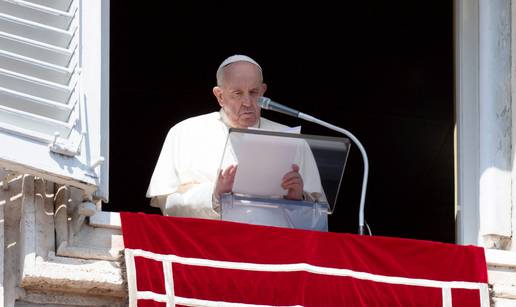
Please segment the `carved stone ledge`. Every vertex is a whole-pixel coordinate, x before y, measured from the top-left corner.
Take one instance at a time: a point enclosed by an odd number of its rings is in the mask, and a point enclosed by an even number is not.
[[[20,294],[21,300],[16,301],[16,307],[31,307],[44,305],[45,306],[104,306],[117,307],[128,306],[128,300],[123,298],[109,297],[105,296],[80,294],[63,292],[28,290],[20,289]]]
[[[115,263],[110,261],[89,260],[60,257],[51,255],[46,261],[38,257],[34,258],[34,262],[30,263],[26,259],[25,268],[21,279],[20,286],[26,289],[33,289],[90,294],[120,297],[126,297],[127,285],[123,277],[124,275],[123,269]]]
[[[492,288],[492,292],[493,306],[516,306],[516,280],[514,277],[516,274],[516,252],[488,249],[486,249],[485,251],[487,266],[488,264],[488,273],[489,283]],[[513,305],[506,305],[511,301]]]

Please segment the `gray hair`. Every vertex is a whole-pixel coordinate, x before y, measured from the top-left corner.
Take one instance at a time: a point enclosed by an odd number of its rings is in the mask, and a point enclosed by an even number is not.
[[[245,55],[241,55],[237,54],[238,55],[233,55],[227,58],[222,62],[217,70],[216,75],[217,85],[221,87],[223,80],[223,75],[225,67],[226,67],[233,63],[242,61],[251,63],[255,65],[259,68],[260,72],[262,72],[262,68],[261,67],[256,61],[249,57]]]

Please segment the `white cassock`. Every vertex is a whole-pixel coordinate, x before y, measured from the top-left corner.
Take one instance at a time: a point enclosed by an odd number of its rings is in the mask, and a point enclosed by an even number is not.
[[[220,218],[220,214],[214,210],[212,203],[212,195],[220,166],[229,129],[225,119],[225,115],[222,110],[219,112],[215,112],[186,119],[172,127],[168,133],[153,174],[147,192],[147,197],[152,198],[151,202],[152,206],[161,208],[164,215],[183,216],[216,219]],[[320,180],[315,163],[312,157],[300,162],[300,173],[304,182],[305,191],[311,186],[314,186],[307,191],[322,191]],[[274,131],[285,131],[288,127],[261,117],[258,125],[260,129]],[[180,185],[192,185],[187,191],[180,191]]]

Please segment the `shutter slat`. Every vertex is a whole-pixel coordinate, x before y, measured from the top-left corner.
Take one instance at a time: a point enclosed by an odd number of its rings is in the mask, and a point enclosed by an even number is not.
[[[6,51],[0,49],[0,68],[21,73],[25,75],[54,82],[63,85],[67,85],[69,82],[75,67],[64,67],[41,61]]]
[[[63,103],[67,103],[74,88],[71,86],[66,86],[56,83],[32,77],[6,70],[0,68],[0,85],[13,90],[38,97]]]
[[[68,66],[71,58],[74,52],[73,48],[67,49],[54,46],[28,39],[8,33],[0,31],[0,49],[10,52],[15,53],[42,61],[61,66]]]
[[[18,1],[14,2],[10,1],[0,1],[0,12],[24,19],[29,20],[64,30],[68,29],[74,16],[76,10],[70,11],[72,12],[61,11],[23,1]]]
[[[53,141],[53,136],[39,132],[37,132],[22,128],[18,126],[0,122],[0,132],[8,132],[6,133],[10,134],[14,136],[18,136],[30,139],[39,143],[45,143],[49,144]],[[2,137],[1,133],[0,134],[0,140]]]
[[[67,48],[71,41],[75,31],[75,29],[69,30],[63,30],[16,17],[0,13],[0,31],[9,33],[43,43],[63,48]]]
[[[73,0],[26,0],[23,2],[27,2],[35,4],[40,6],[52,8],[56,10],[63,11],[69,11],[71,7]],[[13,2],[17,2],[19,1],[15,1]]]
[[[12,109],[17,109],[26,112],[31,112],[37,115],[44,116],[59,121],[66,122],[69,120],[71,112],[75,106],[78,97],[75,94],[70,100],[70,104],[64,104],[41,98],[4,88],[0,87],[0,105],[6,106]]]
[[[66,123],[31,113],[18,110],[3,106],[0,105],[0,122],[15,126],[19,126],[30,131],[33,131],[46,134],[50,136],[54,135],[55,131],[59,133],[62,138],[67,138],[75,122]],[[20,126],[20,122],[24,122],[23,126]]]

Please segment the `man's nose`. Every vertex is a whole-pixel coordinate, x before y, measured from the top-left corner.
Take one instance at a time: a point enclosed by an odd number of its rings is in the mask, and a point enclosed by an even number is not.
[[[245,95],[244,95],[242,103],[244,106],[248,107],[252,106],[253,102],[251,95],[247,94]]]

